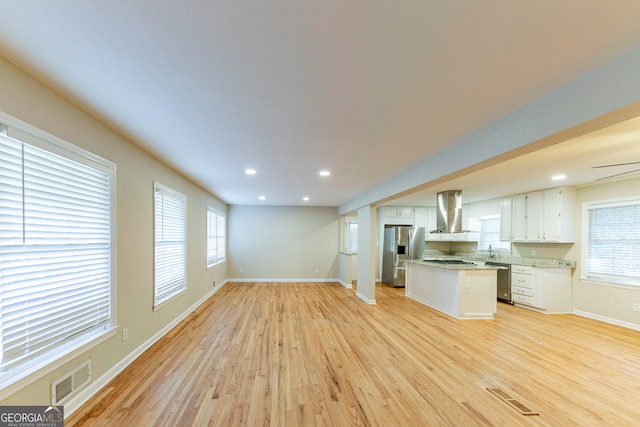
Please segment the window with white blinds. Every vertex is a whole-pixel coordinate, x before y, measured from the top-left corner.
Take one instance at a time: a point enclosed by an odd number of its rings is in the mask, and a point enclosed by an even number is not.
[[[211,207],[207,207],[207,268],[211,267],[216,264],[225,261],[226,257],[226,222],[225,215]]]
[[[111,236],[112,192],[115,168],[111,163],[87,154],[85,162],[83,150],[57,145],[37,147],[0,134],[0,372],[18,370],[27,362],[40,357],[59,357],[59,349],[87,337],[92,332],[104,331],[111,326],[113,289]],[[56,154],[50,151],[65,152],[68,156]]]
[[[601,203],[597,202],[585,204],[585,214],[586,222],[584,243],[585,247],[583,251],[585,258],[583,264],[583,277],[587,279],[623,284],[640,285],[640,199]]]
[[[155,267],[154,290],[154,307],[157,307],[163,303],[186,290],[186,196],[176,191],[154,182],[154,253]]]

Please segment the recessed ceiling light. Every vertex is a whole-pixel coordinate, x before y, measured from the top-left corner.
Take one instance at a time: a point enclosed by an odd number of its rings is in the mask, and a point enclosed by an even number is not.
[[[256,170],[252,168],[249,168],[245,169],[245,174],[250,175],[254,175],[256,174]]]
[[[319,173],[320,176],[326,177],[330,175],[330,171],[326,170],[321,170]]]
[[[266,197],[262,195],[257,198],[260,198],[258,199],[262,201],[266,200]]]
[[[309,201],[310,200],[309,197],[305,196],[304,198],[303,196],[303,201]]]
[[[560,174],[556,175],[553,175],[551,179],[555,181],[563,180],[566,179],[567,176],[564,174]]]

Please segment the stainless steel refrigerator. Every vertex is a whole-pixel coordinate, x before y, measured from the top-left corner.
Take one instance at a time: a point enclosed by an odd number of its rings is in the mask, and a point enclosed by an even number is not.
[[[382,283],[394,287],[404,287],[405,283],[406,261],[410,259],[422,259],[425,247],[425,232],[424,227],[386,225],[384,230],[383,243],[382,270]]]

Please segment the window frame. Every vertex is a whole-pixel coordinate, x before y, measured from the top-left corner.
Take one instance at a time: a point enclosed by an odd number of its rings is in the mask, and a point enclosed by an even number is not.
[[[154,252],[153,307],[154,311],[158,309],[175,298],[187,292],[187,223],[186,219],[187,215],[187,196],[177,191],[158,182],[154,181],[153,186],[153,254]],[[160,254],[158,250],[171,245],[169,240],[162,242],[158,242],[158,205],[159,201],[158,197],[161,193],[163,197],[167,196],[170,200],[182,202],[182,227],[181,231],[182,237],[182,253],[179,257],[181,262],[179,276],[179,283],[176,285],[168,285],[163,282],[160,288],[158,281],[160,276],[158,258]],[[167,288],[171,291],[160,296],[158,290]],[[163,210],[163,221],[162,230],[171,231],[168,227],[165,229],[164,225],[165,219]]]
[[[640,196],[629,197],[591,201],[583,203],[582,219],[582,233],[581,256],[580,280],[607,286],[618,287],[625,287],[635,289],[640,288],[640,275],[636,276],[628,276],[620,274],[611,274],[609,275],[596,272],[591,272],[589,268],[590,263],[589,258],[591,239],[590,241],[591,230],[590,211],[600,209],[605,209],[634,206],[640,208]],[[623,235],[629,235],[629,229],[621,230]],[[640,233],[640,220],[636,222]],[[640,265],[636,267],[640,270]]]
[[[227,242],[226,237],[226,214],[219,210],[211,206],[207,206],[206,217],[206,268],[210,269],[217,265],[226,261],[226,246]],[[222,256],[220,256],[220,246],[217,242],[215,248],[210,247],[211,240],[217,240],[222,239]],[[213,231],[210,226],[214,220],[216,224],[215,235],[211,232]],[[221,236],[217,231],[221,229],[219,221],[222,221],[222,228],[223,232]],[[212,257],[208,255],[211,251],[215,251],[215,255]]]
[[[358,225],[358,221],[357,217],[345,217],[345,241],[344,245],[345,253],[350,254],[358,254],[358,242],[357,238],[359,230]]]
[[[479,224],[480,230],[477,247],[477,251],[484,251],[489,252],[489,245],[491,245],[491,252],[511,253],[511,242],[500,240],[500,231],[502,219],[500,214],[496,214],[494,215],[486,215],[479,218]],[[486,231],[486,221],[497,221],[497,231],[492,231],[490,232]],[[498,235],[497,240],[485,245],[486,240],[485,235],[489,233]]]
[[[25,358],[20,362],[9,366],[6,370],[0,373],[0,400],[10,395],[25,385],[50,373],[78,355],[95,347],[115,335],[117,327],[117,271],[116,207],[116,165],[112,162],[36,127],[4,113],[0,111],[0,121],[5,136],[54,155],[109,175],[108,196],[108,226],[107,231],[109,243],[108,255],[109,281],[109,309],[106,321],[81,333],[69,336],[59,342],[36,353],[33,357]]]

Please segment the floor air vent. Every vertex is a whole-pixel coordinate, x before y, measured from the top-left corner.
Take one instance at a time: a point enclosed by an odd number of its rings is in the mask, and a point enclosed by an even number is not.
[[[71,372],[66,374],[52,383],[51,386],[51,405],[59,405],[69,396],[75,391],[87,384],[91,381],[91,360],[89,360]]]
[[[504,401],[524,415],[539,415],[539,413],[533,411],[517,400],[512,397],[508,394],[502,390],[498,388],[487,388],[487,390]]]

